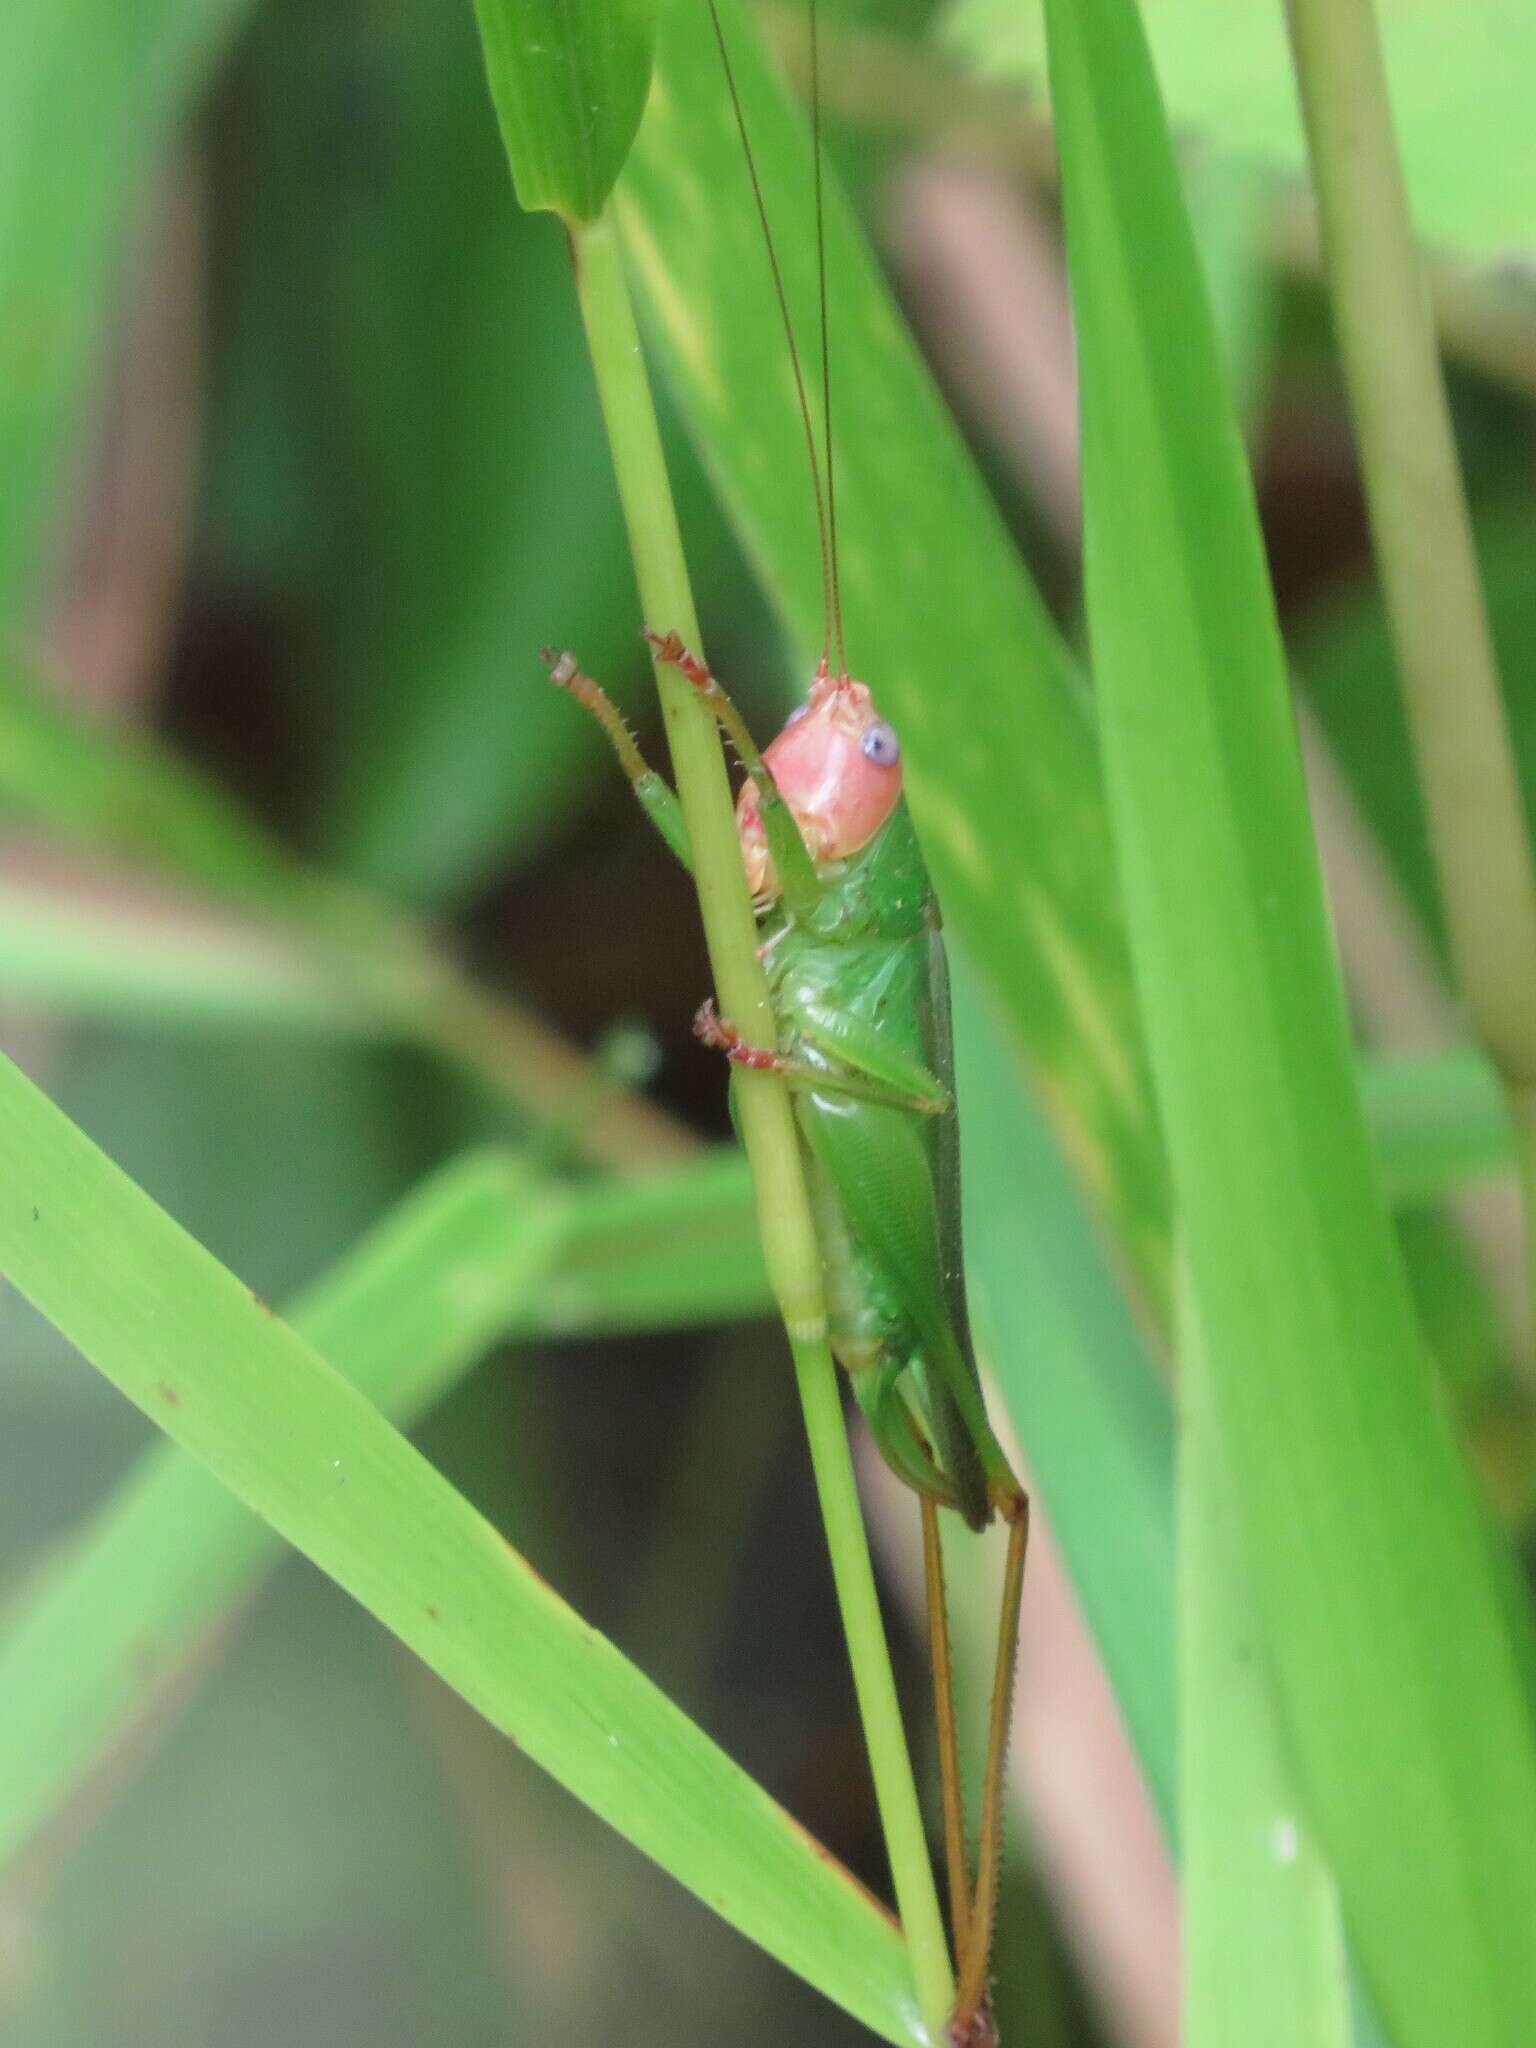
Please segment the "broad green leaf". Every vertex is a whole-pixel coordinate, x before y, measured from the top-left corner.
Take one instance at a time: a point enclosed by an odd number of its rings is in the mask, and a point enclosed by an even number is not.
[[[1453,13],[1406,0],[1385,0],[1378,11],[1416,223],[1423,237],[1482,263],[1506,257],[1536,242],[1536,164],[1526,144],[1530,76],[1536,66],[1536,20],[1522,0],[1493,0]],[[1223,150],[1306,184],[1306,156],[1281,0],[1234,7],[1225,0],[1147,0],[1145,18],[1165,102],[1175,126],[1208,137]],[[1045,22],[1038,0],[955,0],[944,30],[951,44],[986,76],[1045,80]]]
[[[1529,1618],[1516,1615],[1421,1348],[1368,1150],[1307,814],[1256,513],[1140,24],[1126,0],[1052,0],[1048,15],[1082,386],[1086,585],[1106,774],[1158,1093],[1247,1557],[1301,1802],[1338,1880],[1354,1949],[1401,2048],[1446,2041],[1514,2044],[1536,2002],[1536,1752],[1519,1664]]]
[[[604,1639],[589,1629],[372,1405],[142,1193],[9,1063],[0,1068],[0,1269],[113,1382],[232,1491],[342,1585],[493,1724],[725,1918],[893,2043],[920,2039],[900,1932],[849,1877],[817,1850],[778,1807]]]
[[[839,526],[849,658],[902,732],[907,788],[945,910],[1025,1050],[1068,1154],[1156,1299],[1166,1280],[1166,1190],[1138,1039],[1091,731],[1081,683],[844,207],[832,193],[828,229]],[[753,563],[791,626],[807,670],[822,640],[820,563],[802,430],[758,224],[714,44],[704,10],[685,5],[669,12],[659,41],[653,98],[616,198],[617,216],[673,382]],[[722,9],[792,305],[803,337],[814,333],[815,275],[807,136],[775,87],[738,6]]]
[[[1243,1557],[1241,1528],[1213,1403],[1211,1375],[1188,1290],[1180,1290],[1178,1491],[1179,1763],[1183,1954],[1181,2015],[1183,2048],[1350,2048],[1352,2037],[1347,1969],[1336,1889],[1296,1805]]]
[[[45,559],[65,468],[75,454],[112,294],[119,285],[124,237],[140,222],[158,163],[241,11],[241,0],[152,0],[128,10],[109,0],[10,0],[0,11],[0,480],[0,628],[10,633]]]
[[[591,223],[604,207],[631,145],[646,100],[658,0],[475,0],[490,86],[520,203],[527,209],[555,211],[573,225]]]

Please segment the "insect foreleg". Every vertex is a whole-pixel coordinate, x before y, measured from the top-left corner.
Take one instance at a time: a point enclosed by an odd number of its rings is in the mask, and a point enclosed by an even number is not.
[[[569,651],[556,655],[548,647],[541,651],[554,683],[575,698],[597,721],[613,748],[641,806],[681,863],[691,871],[692,863],[687,831],[676,795],[659,772],[648,766],[621,713],[598,683],[583,672]]]
[[[795,817],[783,799],[738,708],[701,659],[688,650],[676,632],[661,634],[649,630],[645,633],[658,661],[676,667],[692,684],[725,733],[756,788],[763,829],[787,906],[798,915],[808,915],[822,899],[823,887]]]

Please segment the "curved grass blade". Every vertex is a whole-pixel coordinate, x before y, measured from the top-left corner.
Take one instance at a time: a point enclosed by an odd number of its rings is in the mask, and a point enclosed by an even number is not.
[[[552,210],[574,225],[591,223],[601,213],[631,145],[646,101],[658,0],[475,0],[491,90],[519,200],[526,211]]]
[[[1520,1665],[1529,1616],[1516,1612],[1424,1357],[1368,1150],[1307,814],[1258,522],[1140,24],[1127,0],[1049,0],[1048,17],[1082,379],[1087,595],[1111,805],[1160,1101],[1248,1560],[1301,1799],[1338,1881],[1354,1948],[1400,2043],[1514,2044],[1536,2002],[1536,1753]]]
[[[145,1455],[59,1560],[13,1609],[0,1636],[0,1864],[110,1748],[284,1548],[281,1537],[182,1450],[167,1442]],[[417,1190],[291,1310],[291,1325],[380,1409],[405,1423],[421,1411],[525,1309],[566,1235],[568,1206],[511,1154],[486,1153],[455,1162]]]
[[[920,2041],[904,1945],[896,1925],[771,1800],[604,1639],[589,1629],[374,1407],[137,1188],[9,1062],[0,1065],[0,1267],[85,1356],[233,1492],[344,1587],[495,1726],[726,1919],[893,2043]]]
[[[770,1310],[745,1159],[724,1149],[675,1172],[555,1193],[514,1154],[486,1151],[452,1162],[420,1187],[288,1313],[295,1329],[391,1419],[407,1426],[498,1338],[683,1324]],[[0,1628],[0,1865],[147,1716],[164,1685],[176,1680],[284,1552],[282,1539],[175,1443],[148,1452],[59,1559],[13,1606]]]

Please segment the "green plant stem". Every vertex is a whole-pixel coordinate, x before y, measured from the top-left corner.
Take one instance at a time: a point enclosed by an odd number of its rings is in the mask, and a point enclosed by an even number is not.
[[[949,1959],[855,1484],[833,1360],[827,1341],[819,1258],[787,1091],[775,1075],[742,1072],[734,1078],[736,1111],[752,1171],[767,1271],[789,1336],[879,1809],[923,2021],[935,2043],[941,2038],[954,1996]],[[613,231],[606,216],[571,235],[577,287],[648,626],[660,632],[676,630],[694,651],[703,650],[636,325]],[[658,664],[657,678],[710,958],[723,1011],[757,1042],[773,1042],[775,1029],[744,877],[725,765],[713,718],[675,668]]]
[[[1477,1032],[1489,1051],[1510,1105],[1536,1282],[1536,1057],[1536,882],[1421,261],[1416,248],[1372,0],[1290,0],[1288,15],[1320,214],[1323,246],[1385,597],[1396,648],[1456,972]]]

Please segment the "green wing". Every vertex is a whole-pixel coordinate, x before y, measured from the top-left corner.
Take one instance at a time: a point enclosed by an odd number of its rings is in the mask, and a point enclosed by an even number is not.
[[[925,1135],[932,1163],[942,1279],[951,1327],[963,1360],[979,1392],[980,1380],[969,1322],[963,1251],[958,1113],[953,1107],[948,1114],[929,1120]],[[926,988],[918,1010],[926,1066],[947,1091],[952,1103],[956,1103],[950,983],[945,945],[936,915],[928,931]]]
[[[973,1527],[984,1527],[990,1513],[977,1420],[989,1440],[974,1364],[966,1359],[951,1320],[931,1155],[922,1120],[908,1112],[813,1090],[796,1097],[796,1107],[808,1144],[838,1191],[851,1232],[878,1268],[918,1338],[920,1374],[940,1463],[955,1490],[960,1511]]]

